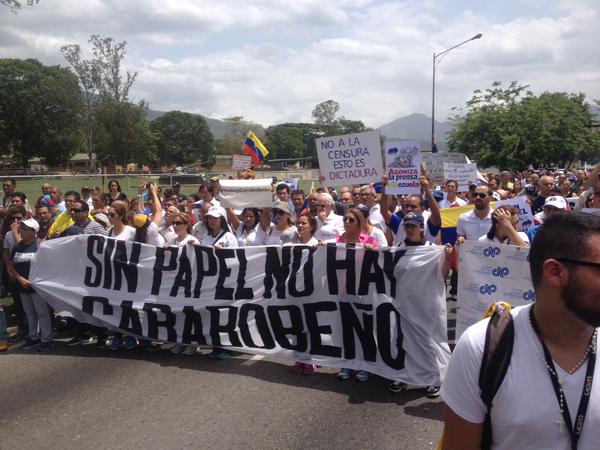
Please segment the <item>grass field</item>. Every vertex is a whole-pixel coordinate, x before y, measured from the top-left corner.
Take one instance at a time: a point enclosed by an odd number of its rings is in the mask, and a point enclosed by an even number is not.
[[[17,190],[25,193],[32,207],[41,194],[41,185],[46,182],[59,188],[63,194],[67,191],[72,190],[80,192],[82,186],[88,186],[92,187],[97,186],[101,187],[103,192],[108,192],[108,184],[111,179],[117,179],[124,193],[130,198],[135,197],[138,192],[137,186],[141,183],[150,181],[159,182],[163,190],[171,186],[171,182],[178,181],[182,184],[182,192],[187,195],[197,193],[200,180],[198,176],[173,175],[173,179],[166,175],[152,175],[148,176],[141,175],[103,177],[99,176],[78,176],[46,177],[42,176],[29,178],[16,178]],[[299,187],[303,189],[308,193],[310,190],[312,180],[300,180]],[[313,185],[319,185],[317,180]]]

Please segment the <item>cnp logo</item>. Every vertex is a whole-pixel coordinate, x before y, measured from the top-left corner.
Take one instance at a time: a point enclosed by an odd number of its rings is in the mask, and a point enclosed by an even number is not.
[[[486,257],[493,257],[491,258],[498,256],[500,253],[500,248],[498,247],[488,247],[483,250],[483,255]]]
[[[509,275],[509,269],[506,267],[498,267],[492,270],[492,274],[494,277],[498,277],[503,278]]]
[[[530,290],[523,292],[523,299],[526,301],[534,301],[536,300],[536,296],[534,291]]]
[[[496,285],[492,284],[487,284],[480,286],[479,290],[481,294],[486,295],[491,295],[497,291],[497,289]]]

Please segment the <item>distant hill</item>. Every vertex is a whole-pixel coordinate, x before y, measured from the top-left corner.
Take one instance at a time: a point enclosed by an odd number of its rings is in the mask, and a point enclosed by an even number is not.
[[[421,141],[421,148],[424,150],[429,150],[431,146],[431,118],[423,114],[416,113],[408,116],[397,119],[378,128],[381,134],[385,136],[388,140],[397,139],[415,139]],[[448,151],[447,139],[448,134],[453,128],[451,124],[447,122],[439,122],[435,120],[435,133],[438,150],[443,151]]]

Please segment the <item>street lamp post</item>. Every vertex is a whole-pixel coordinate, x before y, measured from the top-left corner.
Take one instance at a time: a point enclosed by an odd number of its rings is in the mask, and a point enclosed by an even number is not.
[[[449,48],[439,53],[433,53],[433,65],[432,88],[432,122],[431,126],[432,132],[432,152],[437,152],[437,147],[435,141],[435,78],[436,68],[440,61],[437,61],[438,58],[446,54],[452,50],[464,44],[473,40],[480,39],[482,36],[481,32],[471,38]]]

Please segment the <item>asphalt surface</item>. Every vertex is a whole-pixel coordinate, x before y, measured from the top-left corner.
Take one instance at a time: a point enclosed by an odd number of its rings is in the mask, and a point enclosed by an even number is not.
[[[226,361],[215,361],[199,354],[194,356],[172,355],[167,349],[156,352],[95,350],[94,346],[67,347],[62,338],[48,354],[21,350],[19,343],[0,355],[0,404],[3,410],[0,429],[0,449],[102,449],[107,448],[148,449],[179,448],[226,449],[249,448],[272,449],[435,449],[442,430],[442,400],[428,400],[421,389],[394,394],[387,391],[388,381],[374,375],[365,383],[338,380],[333,369],[320,368],[315,375],[293,374],[286,363],[239,354]]]

